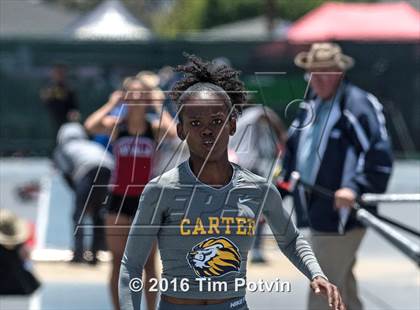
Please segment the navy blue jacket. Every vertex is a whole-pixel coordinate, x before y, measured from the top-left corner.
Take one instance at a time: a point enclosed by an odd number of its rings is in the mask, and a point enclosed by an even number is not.
[[[315,184],[330,190],[335,191],[343,187],[351,188],[359,195],[366,193],[384,193],[392,170],[392,156],[390,144],[385,125],[385,119],[382,112],[382,106],[374,96],[347,82],[344,82],[342,95],[332,107],[327,120],[318,150],[320,161],[316,176]],[[309,226],[315,230],[327,232],[337,232],[339,221],[338,213],[334,208],[333,199],[312,193],[305,193],[302,186],[298,186],[293,194],[296,209],[298,216],[298,226]],[[295,170],[297,157],[296,155],[302,126],[310,119],[312,97],[301,104],[296,118],[289,129],[289,134],[283,164],[282,178],[286,181],[290,178],[290,174]],[[345,228],[347,230],[360,225],[352,212]],[[371,207],[370,211],[376,213],[376,207]]]

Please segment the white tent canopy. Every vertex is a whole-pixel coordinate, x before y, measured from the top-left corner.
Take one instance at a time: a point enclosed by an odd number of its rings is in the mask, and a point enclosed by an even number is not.
[[[84,40],[149,40],[152,36],[151,31],[146,27],[131,14],[119,0],[106,0],[99,5],[94,9],[71,26],[69,31],[74,38]]]

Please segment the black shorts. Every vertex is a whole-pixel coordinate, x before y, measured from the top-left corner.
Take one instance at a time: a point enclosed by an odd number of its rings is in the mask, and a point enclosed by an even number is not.
[[[199,305],[193,305],[175,304],[167,302],[161,299],[159,303],[158,310],[193,310],[197,309],[208,310],[249,310],[245,297],[236,297],[222,303],[215,304]]]
[[[81,179],[73,182],[76,199],[75,198],[76,206],[75,214],[76,218],[75,221],[79,221],[79,219],[83,212],[85,211],[92,214],[95,214],[102,211],[106,205],[104,202],[108,194],[108,184],[111,173],[111,170],[105,167],[95,167],[88,171]]]
[[[139,201],[140,196],[124,196],[113,194],[111,194],[108,206],[108,212],[110,213],[119,214],[119,213],[127,216],[131,218],[134,218],[136,212],[138,207]]]

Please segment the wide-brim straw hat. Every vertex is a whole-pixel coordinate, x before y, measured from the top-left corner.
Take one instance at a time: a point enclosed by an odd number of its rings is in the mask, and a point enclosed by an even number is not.
[[[6,209],[0,209],[0,245],[1,245],[7,248],[13,248],[18,245],[22,244],[28,240],[30,235],[30,230],[29,226],[27,222],[19,218],[12,212]]]
[[[314,43],[308,52],[302,52],[296,55],[294,61],[297,66],[307,70],[313,69],[336,68],[340,69],[344,71],[350,69],[354,64],[354,60],[353,58],[342,53],[342,51],[339,45],[334,43]]]

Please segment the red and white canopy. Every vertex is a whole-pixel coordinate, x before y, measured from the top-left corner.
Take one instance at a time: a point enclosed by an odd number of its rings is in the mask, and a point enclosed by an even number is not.
[[[414,8],[407,3],[403,2],[391,3],[343,3],[329,2],[310,12],[301,18],[292,25],[288,32],[288,39],[290,42],[299,43],[319,41],[343,40],[362,41],[420,41],[420,13]]]

